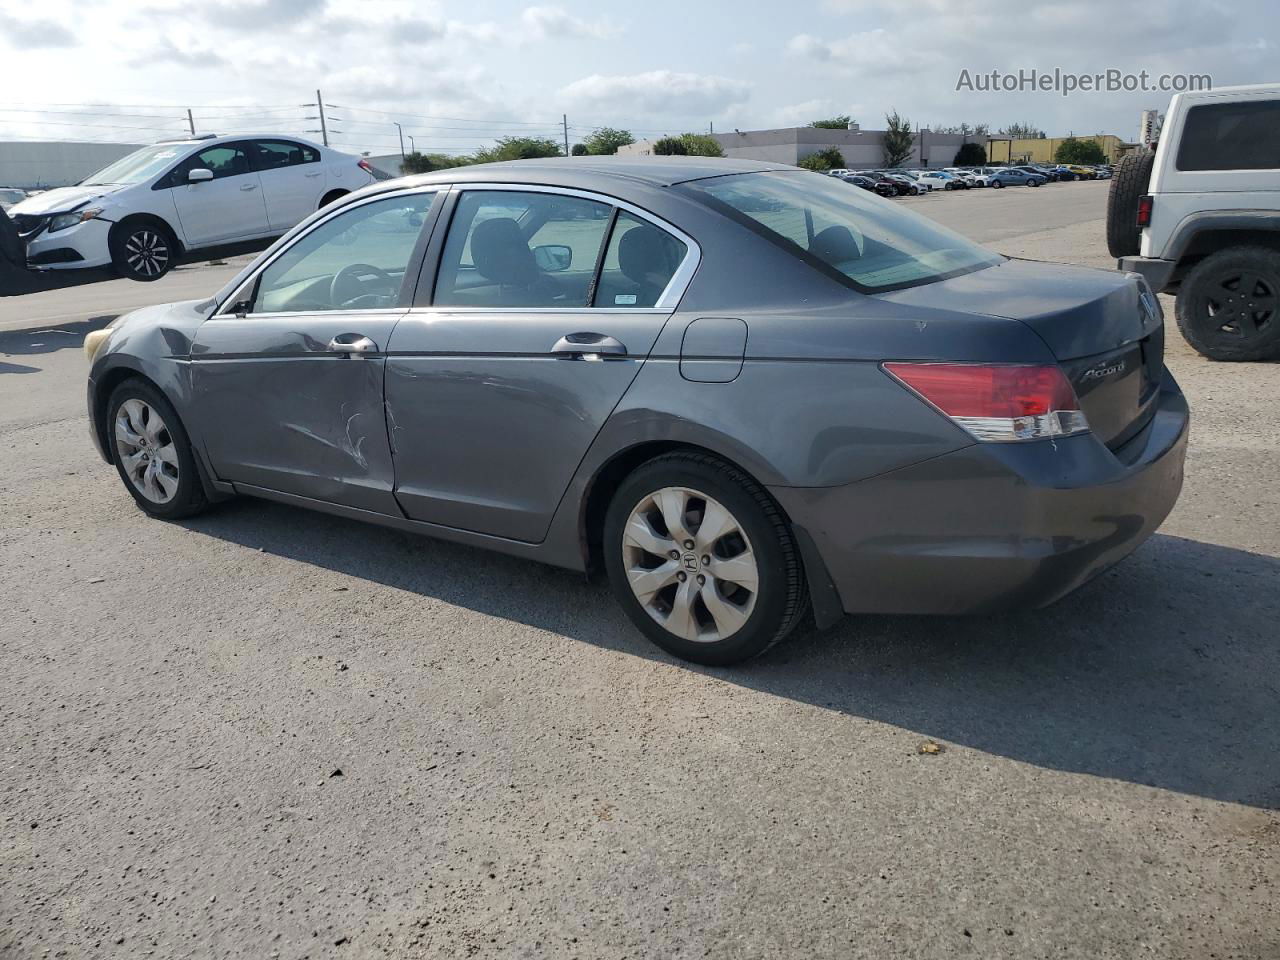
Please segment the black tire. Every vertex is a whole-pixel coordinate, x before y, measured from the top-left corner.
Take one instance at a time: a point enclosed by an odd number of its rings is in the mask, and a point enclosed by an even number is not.
[[[121,383],[112,391],[106,406],[105,434],[120,479],[141,509],[150,516],[168,521],[202,512],[208,505],[188,435],[175,410],[162,393],[143,380],[131,378]],[[171,498],[162,504],[150,500],[139,490],[127,472],[115,429],[116,420],[122,406],[129,401],[140,400],[159,414],[166,429],[159,439],[172,444],[176,453],[178,466],[177,487]]]
[[[711,456],[694,453],[672,453],[655,458],[636,469],[618,487],[607,511],[604,526],[605,565],[614,595],[637,628],[656,645],[678,658],[706,665],[721,666],[739,663],[759,655],[789,635],[807,610],[808,595],[801,558],[793,536],[777,505],[759,484],[741,470]],[[636,597],[627,576],[623,551],[624,529],[632,512],[647,496],[666,487],[685,487],[719,501],[733,516],[749,540],[757,562],[759,582],[754,605],[745,623],[728,637],[710,642],[697,642],[678,637],[655,620]]]
[[[178,245],[172,230],[160,221],[149,219],[133,219],[116,224],[110,231],[108,243],[114,269],[123,277],[142,282],[150,282],[160,279],[175,265],[178,255]]]
[[[1148,192],[1150,179],[1154,164],[1154,153],[1146,152],[1124,157],[1111,180],[1108,198],[1106,220],[1106,234],[1108,249],[1111,255],[1118,258],[1137,255],[1140,248],[1140,229],[1136,223],[1139,198]]]
[[[991,182],[991,186],[994,188],[1001,189],[1004,185],[1002,181],[997,179]]]
[[[1219,251],[1200,262],[1183,278],[1176,300],[1176,320],[1184,338],[1201,355],[1217,361],[1258,361],[1280,356],[1280,252],[1261,246],[1240,246]]]

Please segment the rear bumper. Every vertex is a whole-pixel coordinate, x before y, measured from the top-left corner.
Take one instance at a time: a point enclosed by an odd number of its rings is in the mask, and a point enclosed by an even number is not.
[[[1144,277],[1152,290],[1158,293],[1163,292],[1170,282],[1177,264],[1173,261],[1160,259],[1133,256],[1120,258],[1117,262],[1117,268],[1123,271],[1138,273]]]
[[[1128,555],[1157,529],[1172,509],[1181,490],[1189,421],[1188,404],[1166,369],[1158,409],[1150,424],[1115,454],[1091,435],[1022,444],[978,444],[859,483],[833,488],[770,488],[793,521],[809,531],[846,612],[964,614],[1043,606],[1056,601]]]

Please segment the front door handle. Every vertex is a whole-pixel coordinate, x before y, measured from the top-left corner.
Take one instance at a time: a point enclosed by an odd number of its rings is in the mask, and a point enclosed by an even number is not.
[[[255,184],[248,183],[241,185],[240,190],[243,191],[251,191],[257,189],[257,185]]]
[[[625,357],[628,352],[624,344],[612,336],[591,332],[577,332],[561,337],[552,348],[551,353],[559,355],[563,355],[571,359],[598,361],[610,356]]]
[[[332,352],[344,354],[349,357],[360,357],[366,354],[376,353],[378,349],[376,343],[366,336],[355,334],[342,334],[331,339],[328,344],[328,349]]]

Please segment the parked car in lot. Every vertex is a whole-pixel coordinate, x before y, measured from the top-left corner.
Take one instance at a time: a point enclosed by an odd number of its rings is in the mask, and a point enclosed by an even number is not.
[[[1046,178],[1038,174],[1032,174],[1016,168],[1006,168],[995,173],[988,177],[989,183],[993,188],[1001,188],[1006,186],[1023,185],[1037,187],[1047,182]]]
[[[257,496],[606,575],[621,605],[642,633],[673,655],[708,664],[736,663],[781,641],[811,607],[819,626],[850,612],[955,614],[1052,603],[1127,555],[1161,523],[1179,495],[1188,423],[1187,403],[1162,362],[1162,316],[1142,281],[1119,273],[1005,258],[905,209],[820,175],[764,163],[684,157],[631,160],[581,158],[478,165],[376,184],[313,214],[211,297],[139,310],[86,338],[91,435],[141,509],[156,518],[181,518],[231,494]]]
[[[18,188],[6,188],[0,187],[0,209],[7,212],[15,205],[28,197],[26,191]]]
[[[367,162],[291,136],[265,135],[261,136],[209,136],[164,142],[140,149],[92,175],[77,186],[53,189],[17,203],[9,212],[26,247],[28,266],[59,270],[112,265],[123,277],[150,282],[166,274],[182,254],[198,249],[279,236],[320,207],[375,180]]]
[[[1096,172],[1093,168],[1079,164],[1065,164],[1064,166],[1077,177],[1076,178],[1082,180],[1092,180],[1096,179]]]
[[[882,175],[899,186],[899,195],[918,195],[929,192],[929,186],[918,181],[903,171],[891,171]]]
[[[932,190],[948,190],[963,189],[967,186],[952,174],[941,170],[925,170],[920,175],[920,182],[927,184]]]
[[[884,197],[889,197],[897,195],[897,190],[891,181],[875,178],[854,173],[848,173],[838,178],[845,182]]]
[[[1238,361],[1280,358],[1280,161],[1280,84],[1263,84],[1176,95],[1171,98],[1156,153],[1145,152],[1124,157],[1110,185],[1107,215],[1107,244],[1121,269],[1142,274],[1155,290],[1176,294],[1177,323],[1188,343],[1201,354],[1215,360]]]

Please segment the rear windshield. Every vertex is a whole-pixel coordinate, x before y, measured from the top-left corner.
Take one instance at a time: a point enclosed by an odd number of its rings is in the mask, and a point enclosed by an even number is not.
[[[1000,263],[1004,258],[924,217],[835,178],[799,171],[732,175],[691,182],[684,186],[710,205],[759,232],[831,276],[865,292],[880,292],[914,286],[953,277]]]

